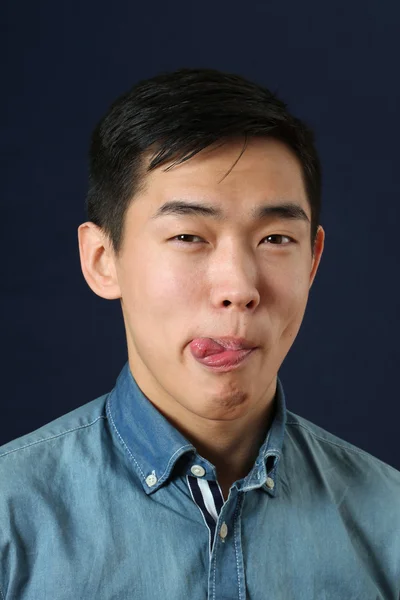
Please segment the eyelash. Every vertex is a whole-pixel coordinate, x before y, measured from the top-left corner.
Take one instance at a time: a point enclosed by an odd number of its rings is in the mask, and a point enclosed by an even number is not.
[[[197,236],[193,234],[180,234],[171,238],[171,241],[174,241],[180,245],[193,245],[193,243],[190,243],[179,240],[177,238],[185,236],[186,237],[196,238],[203,239],[199,236]],[[292,243],[296,243],[296,242],[292,237],[281,234],[271,234],[262,239],[266,239],[269,237],[281,237],[286,238],[290,240],[290,243],[289,243],[285,244],[271,244],[271,245],[284,247],[288,246]]]

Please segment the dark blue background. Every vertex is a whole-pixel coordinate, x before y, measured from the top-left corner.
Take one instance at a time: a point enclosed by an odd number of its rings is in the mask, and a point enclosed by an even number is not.
[[[91,130],[113,100],[139,79],[184,66],[214,67],[242,74],[276,91],[295,113],[314,127],[324,168],[322,224],[326,232],[325,249],[300,332],[280,371],[289,408],[400,469],[398,436],[399,306],[399,227],[400,207],[399,161],[400,39],[398,2],[281,2],[165,2],[160,4],[127,2],[4,2],[2,24],[1,165],[1,379],[0,444],[28,432],[110,390],[127,358],[125,334],[119,301],[104,301],[91,291],[81,274],[76,228],[85,220],[84,204],[87,182],[87,152]]]

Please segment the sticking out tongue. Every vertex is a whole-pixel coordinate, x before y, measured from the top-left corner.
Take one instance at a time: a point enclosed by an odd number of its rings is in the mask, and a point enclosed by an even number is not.
[[[227,350],[221,345],[214,340],[210,338],[196,338],[190,343],[190,347],[193,354],[196,358],[204,358],[211,355],[221,353]]]

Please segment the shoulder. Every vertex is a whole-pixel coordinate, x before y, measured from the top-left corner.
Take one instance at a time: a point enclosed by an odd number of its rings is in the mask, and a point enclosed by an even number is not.
[[[400,491],[400,471],[364,450],[331,433],[318,425],[290,411],[287,411],[286,446],[292,446],[296,444],[306,449],[310,460],[325,470],[330,469],[346,478],[350,478],[353,483],[359,479],[365,482],[370,483],[376,488],[377,483],[384,486],[386,490],[392,489],[397,495]]]
[[[106,419],[105,404],[109,394],[105,394],[65,414],[30,433],[26,434],[0,446],[0,479],[3,486],[3,479],[8,471],[15,472],[15,469],[26,469],[31,473],[36,464],[42,473],[48,461],[54,461],[58,453],[65,456],[65,452],[79,452],[80,445],[79,440],[87,442],[89,437],[95,442],[98,432]]]
[[[74,510],[81,510],[82,520],[90,521],[90,517],[97,498],[96,484],[102,476],[108,457],[105,449],[109,438],[105,409],[108,393],[67,413],[32,432],[15,439],[0,447],[0,584],[13,578],[19,570],[26,576],[30,572],[31,558],[46,554],[46,548],[58,547],[52,541],[59,538],[65,544],[69,535],[64,526],[75,522]]]

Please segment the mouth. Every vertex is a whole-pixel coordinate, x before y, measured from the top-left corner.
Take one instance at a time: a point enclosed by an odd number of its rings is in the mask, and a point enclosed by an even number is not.
[[[224,350],[238,351],[243,350],[250,350],[258,347],[256,343],[248,339],[229,336],[224,336],[220,337],[202,337],[193,339],[190,344],[191,350],[196,353],[196,355],[202,358],[208,355],[218,353]]]
[[[251,354],[259,347],[249,339],[228,336],[222,337],[209,337],[195,338],[189,345],[191,353],[194,359],[201,364],[212,369],[225,372],[237,368],[244,363]]]
[[[192,354],[196,361],[206,367],[210,370],[220,372],[228,372],[237,369],[245,364],[256,351],[256,347],[251,349],[231,350],[225,349],[221,352],[215,354],[211,354],[202,358],[195,356],[192,351]]]

